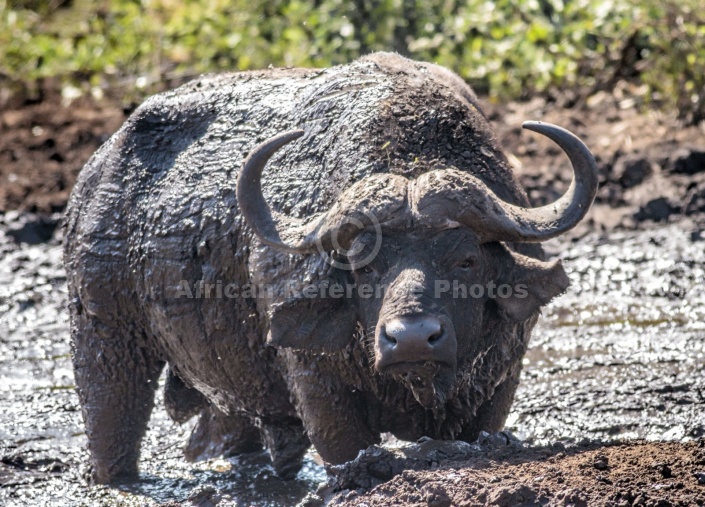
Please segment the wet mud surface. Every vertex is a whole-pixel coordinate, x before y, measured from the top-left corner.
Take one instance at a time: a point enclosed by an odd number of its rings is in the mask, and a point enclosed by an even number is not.
[[[531,348],[525,360],[523,378],[507,428],[530,446],[539,447],[558,442],[568,447],[565,456],[583,455],[570,447],[583,441],[643,438],[649,440],[699,440],[705,435],[705,244],[701,230],[691,222],[680,222],[643,231],[627,231],[606,235],[594,232],[579,239],[555,241],[547,246],[564,260],[573,284],[567,293],[550,305],[535,332]],[[181,447],[191,427],[170,422],[159,401],[142,451],[142,474],[139,483],[113,489],[87,486],[85,440],[70,364],[65,297],[65,279],[60,263],[60,240],[33,245],[19,244],[3,232],[0,242],[0,309],[2,313],[0,351],[0,442],[0,500],[10,505],[141,505],[219,497],[222,505],[293,505],[314,489],[326,474],[311,453],[305,469],[293,483],[277,480],[264,454],[190,464],[181,457]],[[564,467],[574,467],[568,457]],[[608,451],[619,454],[620,446]],[[554,458],[553,467],[564,458]]]
[[[577,441],[583,438],[645,438],[653,441],[705,437],[705,266],[705,242],[702,228],[683,222],[642,232],[592,233],[575,242],[556,246],[571,278],[572,287],[549,307],[533,337],[531,348],[526,357],[522,385],[508,426],[521,438],[540,441]]]
[[[596,207],[572,236],[547,243],[547,250],[563,259],[573,286],[547,308],[535,332],[507,429],[524,442],[524,449],[512,444],[453,453],[399,458],[398,441],[387,444],[388,455],[370,456],[373,467],[339,469],[326,493],[339,505],[658,505],[697,505],[705,494],[697,474],[705,472],[705,206],[705,164],[698,158],[705,149],[705,133],[700,128],[681,129],[660,115],[640,116],[611,96],[585,110],[560,110],[541,101],[490,108],[491,118],[534,203],[550,202],[568,185],[568,164],[548,145],[516,130],[523,119],[541,119],[563,125],[581,135],[597,155],[603,180]],[[0,505],[295,505],[327,478],[313,451],[295,482],[277,480],[263,453],[191,464],[183,460],[181,450],[193,423],[181,426],[169,420],[159,398],[143,445],[140,482],[115,488],[88,486],[86,441],[71,368],[60,232],[55,227],[78,170],[92,152],[125,118],[122,109],[78,105],[72,108],[46,102],[0,113]],[[605,447],[601,442],[628,442]]]

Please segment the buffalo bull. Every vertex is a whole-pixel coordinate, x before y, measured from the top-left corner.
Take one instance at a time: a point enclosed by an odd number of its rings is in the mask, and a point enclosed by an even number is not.
[[[311,442],[326,462],[341,463],[390,432],[402,439],[432,438],[474,440],[481,430],[498,431],[504,424],[518,383],[522,358],[541,307],[569,285],[560,262],[547,262],[538,243],[566,232],[584,218],[598,186],[594,159],[580,140],[560,127],[535,122],[523,125],[557,142],[573,164],[574,180],[565,195],[549,206],[530,208],[471,90],[455,74],[434,65],[410,61],[394,54],[374,54],[347,65],[326,69],[280,69],[209,76],[147,100],[85,166],[74,189],[67,212],[65,246],[75,377],[84,416],[95,481],[106,482],[136,474],[140,443],[147,426],[160,373],[168,363],[165,400],[170,417],[180,422],[199,417],[185,450],[188,459],[267,448],[280,476],[295,475]]]

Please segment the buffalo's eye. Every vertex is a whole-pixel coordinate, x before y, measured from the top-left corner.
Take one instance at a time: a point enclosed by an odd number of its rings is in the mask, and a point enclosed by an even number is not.
[[[374,270],[368,265],[366,265],[356,269],[354,270],[358,272],[359,273],[366,274],[370,274],[374,272]]]
[[[352,268],[353,273],[357,275],[369,275],[375,273],[376,271],[373,267],[368,264],[366,264],[361,266],[357,266],[353,265]]]
[[[472,256],[467,258],[460,262],[457,266],[458,268],[468,270],[466,269],[471,269],[476,265],[477,261],[476,257]]]

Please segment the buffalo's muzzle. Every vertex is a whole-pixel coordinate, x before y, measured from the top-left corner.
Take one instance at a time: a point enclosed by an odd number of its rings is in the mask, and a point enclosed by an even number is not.
[[[376,359],[375,366],[377,370],[381,372],[393,365],[415,363],[420,364],[426,362],[442,363],[451,366],[455,366],[457,346],[454,332],[451,325],[446,325],[439,319],[435,317],[422,315],[418,316],[394,318],[379,326],[377,336],[375,350]]]

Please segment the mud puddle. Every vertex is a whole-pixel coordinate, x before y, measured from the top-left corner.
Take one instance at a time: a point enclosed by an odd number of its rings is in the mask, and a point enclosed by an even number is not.
[[[540,443],[551,441],[577,441],[584,439],[644,438],[650,440],[676,440],[698,438],[705,435],[705,240],[701,230],[681,223],[643,232],[619,232],[606,235],[591,234],[574,243],[551,244],[549,250],[559,251],[572,282],[571,288],[548,308],[533,335],[531,348],[524,361],[524,372],[508,427],[521,438]]]
[[[570,290],[546,309],[525,362],[523,379],[508,426],[519,437],[538,445],[551,441],[571,441],[641,437],[653,440],[683,440],[705,436],[705,242],[703,232],[684,222],[646,231],[616,233],[606,236],[592,234],[575,241],[551,242],[549,250],[560,252],[573,283]],[[153,505],[171,501],[207,505],[221,501],[220,505],[294,505],[321,481],[325,474],[312,452],[303,471],[293,483],[276,479],[264,453],[192,464],[183,461],[180,449],[192,425],[179,426],[168,419],[159,400],[143,445],[140,482],[118,488],[88,487],[85,480],[87,456],[78,400],[73,390],[65,299],[66,291],[58,237],[47,243],[17,245],[6,233],[11,216],[0,217],[0,505]]]

